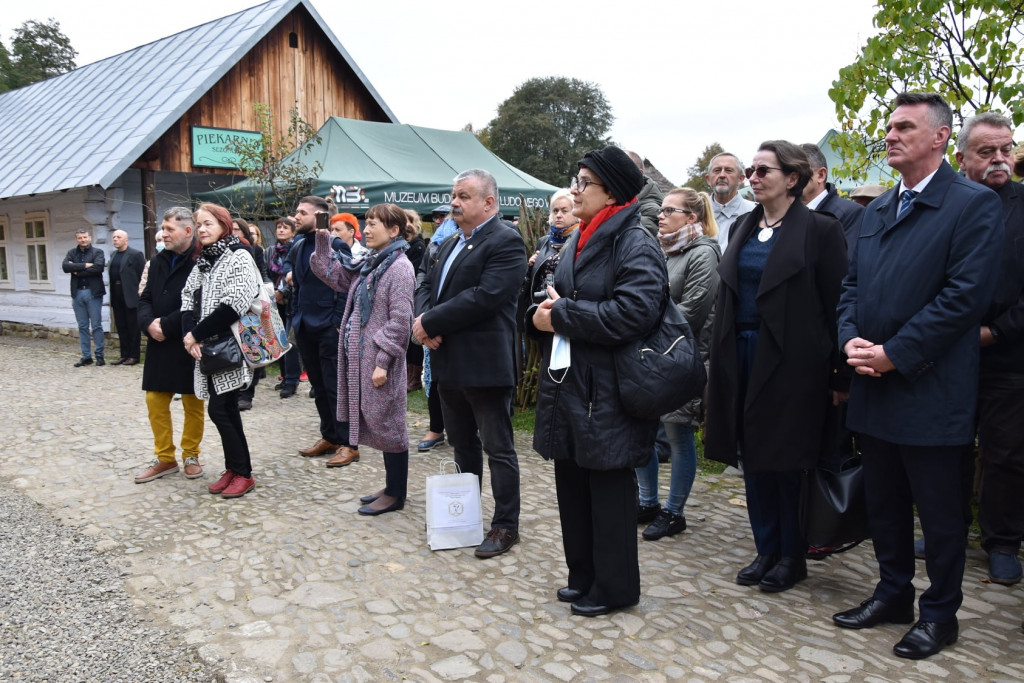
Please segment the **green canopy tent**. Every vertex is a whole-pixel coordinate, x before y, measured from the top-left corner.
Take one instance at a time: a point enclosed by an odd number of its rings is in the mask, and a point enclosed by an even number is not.
[[[501,213],[506,216],[518,213],[522,195],[530,207],[547,207],[549,197],[557,188],[541,181],[515,168],[486,149],[471,132],[441,130],[402,124],[382,123],[331,117],[318,132],[322,142],[307,152],[296,152],[309,167],[319,162],[322,167],[311,193],[318,196],[332,196],[339,210],[360,214],[378,203],[393,203],[426,216],[435,206],[450,203],[453,178],[462,171],[472,168],[482,168],[493,174],[498,182]],[[197,199],[233,206],[242,205],[261,189],[253,181],[247,180],[224,188],[198,194]],[[268,204],[274,199],[268,192],[264,198]]]

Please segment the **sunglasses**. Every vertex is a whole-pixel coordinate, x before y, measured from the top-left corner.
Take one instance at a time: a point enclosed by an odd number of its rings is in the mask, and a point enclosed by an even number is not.
[[[770,167],[766,165],[760,165],[756,167],[747,167],[744,172],[745,177],[749,179],[755,174],[760,178],[764,178],[770,170],[774,170],[783,171],[783,169],[775,167]]]

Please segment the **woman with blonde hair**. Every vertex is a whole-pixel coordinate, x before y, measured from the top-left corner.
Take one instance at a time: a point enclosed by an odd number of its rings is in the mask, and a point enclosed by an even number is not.
[[[709,195],[687,188],[678,188],[665,195],[658,217],[658,240],[666,256],[671,300],[685,317],[698,344],[702,359],[708,361],[709,335],[719,281],[717,270],[721,255],[717,237],[718,230]],[[671,473],[669,493],[664,508],[660,507],[658,499],[658,459],[653,456],[646,466],[637,469],[640,506],[659,508],[657,516],[643,532],[643,538],[652,541],[679,533],[686,528],[684,508],[696,475],[697,459],[695,433],[702,419],[702,398],[696,398],[661,419],[671,451]]]

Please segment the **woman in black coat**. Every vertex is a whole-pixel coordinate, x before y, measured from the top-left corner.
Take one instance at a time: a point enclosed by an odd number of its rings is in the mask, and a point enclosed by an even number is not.
[[[528,319],[528,334],[557,333],[571,344],[568,368],[552,360],[552,334],[545,334],[540,342],[543,350],[533,448],[545,458],[553,460],[564,550],[568,569],[568,585],[557,592],[558,599],[570,603],[573,615],[594,616],[638,604],[640,585],[636,527],[637,493],[633,469],[652,457],[658,421],[634,419],[625,413],[618,394],[613,355],[615,348],[636,340],[655,325],[669,284],[664,257],[656,240],[640,224],[640,212],[636,197],[645,180],[625,152],[613,146],[587,153],[579,163],[578,177],[572,180],[573,212],[580,220],[579,227],[563,247],[549,296]]]
[[[797,146],[784,140],[763,142],[747,175],[759,206],[734,225],[719,270],[721,278],[710,353],[705,454],[715,460],[733,465],[742,460],[749,516],[758,556],[738,573],[736,580],[740,585],[758,585],[767,592],[784,591],[806,578],[805,543],[799,530],[800,471],[814,467],[836,436],[829,428],[829,407],[844,399],[848,375],[840,362],[837,345],[836,308],[847,261],[842,225],[835,217],[810,211],[798,200],[811,174],[806,154]]]

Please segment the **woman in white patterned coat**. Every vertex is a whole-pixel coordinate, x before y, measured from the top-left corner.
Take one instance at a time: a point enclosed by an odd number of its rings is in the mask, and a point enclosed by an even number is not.
[[[382,450],[386,469],[385,488],[361,498],[360,515],[376,515],[403,509],[405,501],[408,475],[408,436],[406,424],[407,402],[405,357],[411,333],[415,276],[413,266],[404,253],[408,248],[408,220],[404,211],[394,204],[379,204],[368,210],[364,232],[366,246],[372,250],[364,257],[353,261],[329,248],[331,236],[325,229],[317,231],[315,251],[309,263],[313,272],[336,291],[348,291],[348,297],[340,328],[338,363],[338,420],[349,423],[349,442]]]
[[[195,396],[208,402],[208,413],[221,437],[225,459],[225,470],[220,479],[209,487],[209,492],[228,498],[240,497],[255,488],[249,450],[238,407],[238,392],[252,380],[252,371],[243,363],[241,367],[204,375],[199,371],[199,360],[203,343],[214,338],[232,335],[231,325],[248,311],[262,284],[262,280],[252,256],[232,233],[232,219],[225,208],[209,203],[200,205],[194,216],[198,238],[202,246],[201,253],[182,291],[182,327],[184,347],[196,361],[194,371]]]

